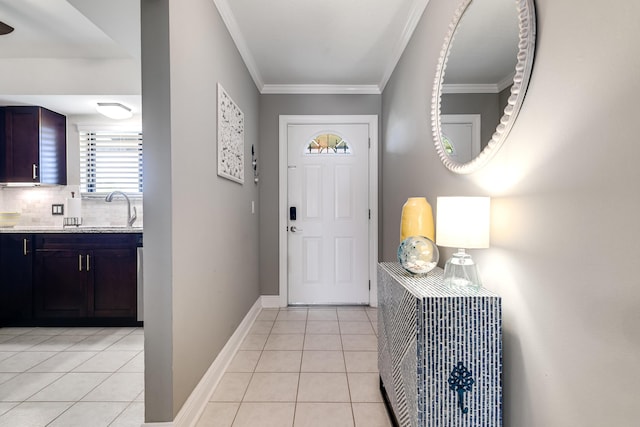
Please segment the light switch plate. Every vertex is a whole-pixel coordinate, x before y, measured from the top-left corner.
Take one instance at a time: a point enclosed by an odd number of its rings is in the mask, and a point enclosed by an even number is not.
[[[63,215],[64,213],[64,204],[52,204],[52,215]]]

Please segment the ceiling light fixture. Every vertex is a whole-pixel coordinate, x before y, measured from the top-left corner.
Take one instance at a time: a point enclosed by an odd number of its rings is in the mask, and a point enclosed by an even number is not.
[[[14,31],[14,28],[7,24],[1,21],[0,22],[0,35],[5,35],[10,33]]]
[[[98,102],[96,110],[101,114],[112,119],[120,120],[121,119],[127,119],[133,116],[131,109],[119,103],[102,103]]]

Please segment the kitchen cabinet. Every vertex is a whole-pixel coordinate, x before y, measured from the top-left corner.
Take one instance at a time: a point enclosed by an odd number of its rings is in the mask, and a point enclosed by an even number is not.
[[[0,107],[0,152],[2,160],[0,164],[0,182],[7,183],[27,183],[52,185],[57,184],[66,186],[67,180],[66,151],[66,117],[62,115],[41,107],[33,106],[12,106],[10,107]]]
[[[34,268],[34,318],[39,319],[69,319],[88,320],[113,319],[128,320],[132,323],[136,321],[137,296],[136,243],[138,238],[136,234],[41,234],[36,236]]]
[[[33,237],[29,234],[0,234],[0,272],[2,276],[0,282],[0,326],[9,323],[15,324],[28,323],[32,318],[32,293]]]

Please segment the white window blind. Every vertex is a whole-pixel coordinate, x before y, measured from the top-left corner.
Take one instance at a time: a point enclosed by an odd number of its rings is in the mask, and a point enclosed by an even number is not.
[[[143,141],[142,132],[138,130],[124,130],[79,128],[80,140],[80,192],[87,195],[96,194],[102,194],[117,190],[133,195],[142,195],[143,189]]]

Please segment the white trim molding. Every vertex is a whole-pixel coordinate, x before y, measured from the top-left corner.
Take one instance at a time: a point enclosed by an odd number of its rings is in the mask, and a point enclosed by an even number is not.
[[[188,427],[195,426],[205,409],[210,399],[225,371],[235,355],[263,307],[262,302],[262,297],[259,297],[234,332],[192,392],[172,422],[148,423],[142,424],[142,427]]]
[[[377,273],[378,249],[378,115],[280,115],[279,120],[279,229],[279,302],[281,307],[288,306],[287,225],[288,169],[287,128],[289,124],[365,124],[369,126],[370,145],[369,160],[369,207],[371,214],[369,225],[369,277],[371,285],[369,299],[371,306],[377,307]]]
[[[250,49],[248,47],[227,0],[213,0],[220,14],[222,19],[226,26],[255,84],[259,91],[261,91],[264,85],[262,78]]]
[[[509,74],[497,83],[493,84],[489,83],[485,84],[442,84],[442,94],[478,93],[490,93],[494,94],[499,93],[514,84],[515,72]]]
[[[487,93],[494,94],[499,93],[499,89],[497,84],[443,84],[441,94],[454,94],[477,93]]]
[[[262,307],[265,308],[277,308],[281,307],[280,299],[280,295],[262,295],[261,298]]]
[[[394,47],[394,49],[378,87],[381,94],[395,69],[421,18],[430,0],[415,0],[412,5],[411,11],[406,24],[399,39]]]
[[[262,87],[261,94],[373,94],[378,95],[382,93],[378,85],[341,85],[319,84],[284,84],[278,85],[267,84]]]

